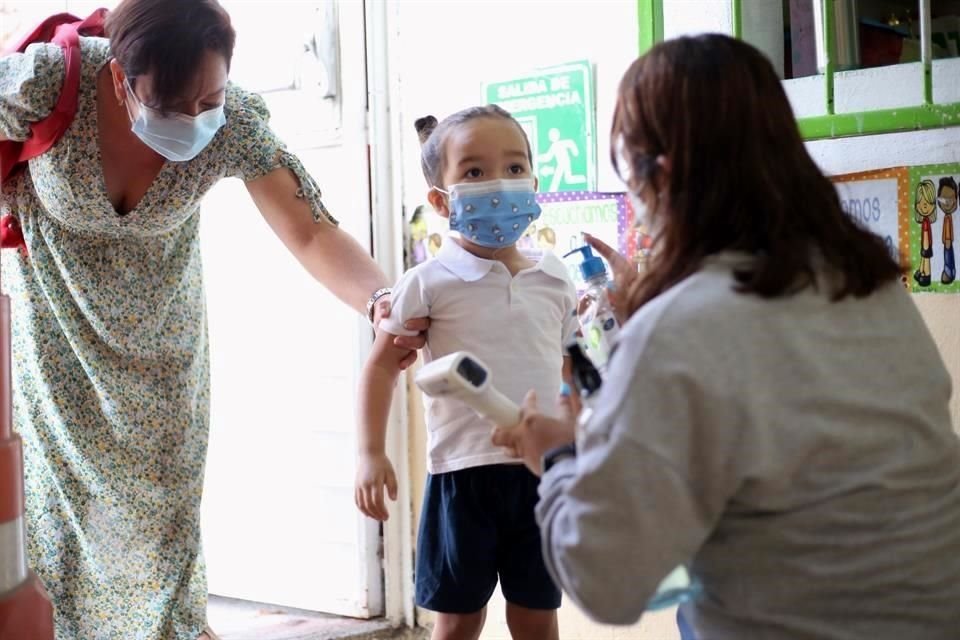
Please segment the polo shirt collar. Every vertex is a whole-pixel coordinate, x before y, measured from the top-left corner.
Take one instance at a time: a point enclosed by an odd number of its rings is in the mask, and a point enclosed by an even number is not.
[[[465,282],[472,282],[480,280],[489,273],[497,261],[480,258],[465,250],[454,238],[447,236],[443,241],[436,258],[444,267]],[[541,271],[550,276],[565,281],[568,277],[567,267],[556,255],[549,251],[533,250],[521,250],[524,256],[535,263],[534,267],[525,271]]]

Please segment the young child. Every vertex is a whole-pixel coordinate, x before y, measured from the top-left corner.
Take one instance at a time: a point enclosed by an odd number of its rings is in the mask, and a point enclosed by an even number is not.
[[[389,407],[403,352],[393,346],[393,336],[405,334],[404,321],[418,317],[432,318],[424,354],[428,361],[462,350],[471,351],[489,366],[495,387],[519,405],[531,388],[542,398],[554,398],[561,384],[564,340],[576,330],[575,291],[564,264],[552,252],[520,251],[515,244],[541,212],[536,200],[530,145],[520,125],[504,110],[493,105],[462,110],[438,124],[431,115],[415,122],[422,145],[422,169],[430,188],[427,199],[440,215],[449,219],[451,232],[435,257],[407,272],[393,290],[391,317],[382,323],[360,385],[360,447],[356,489],[356,505],[368,516],[385,521],[384,486],[392,499],[396,498],[396,476],[384,450]],[[556,640],[560,594],[544,566],[535,514],[538,479],[490,441],[493,425],[458,400],[425,398],[428,439],[428,471],[416,558],[416,604],[438,613],[432,639],[475,639],[483,627],[486,605],[499,579],[507,604],[507,622],[514,639]]]

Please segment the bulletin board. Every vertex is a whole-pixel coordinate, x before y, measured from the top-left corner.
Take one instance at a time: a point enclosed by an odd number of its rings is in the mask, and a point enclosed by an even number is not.
[[[909,168],[897,167],[878,170],[832,176],[831,180],[835,183],[843,210],[865,227],[880,236],[884,241],[893,258],[903,266],[903,283],[910,289],[909,280],[911,259],[908,211],[909,199]]]
[[[904,267],[903,279],[905,286],[913,292],[946,293],[960,293],[960,281],[956,272],[957,254],[956,234],[958,193],[956,184],[960,182],[960,163],[892,168],[833,176],[844,211],[884,239],[891,252]]]

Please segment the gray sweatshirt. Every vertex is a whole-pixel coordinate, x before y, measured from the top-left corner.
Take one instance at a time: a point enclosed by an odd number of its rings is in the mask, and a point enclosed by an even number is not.
[[[949,418],[950,379],[924,322],[901,284],[890,284],[866,298],[831,303],[827,295],[808,289],[794,296],[770,300],[734,292],[731,271],[735,256],[714,257],[701,271],[646,305],[626,324],[591,418],[578,432],[578,457],[557,463],[542,479],[537,510],[547,564],[557,584],[596,621],[615,624],[636,622],[660,580],[675,566],[686,562],[703,583],[703,597],[683,610],[701,639],[944,640],[960,638],[960,445]]]

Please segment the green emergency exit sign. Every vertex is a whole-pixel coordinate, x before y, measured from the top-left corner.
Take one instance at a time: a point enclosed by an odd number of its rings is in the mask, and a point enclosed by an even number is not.
[[[505,80],[485,83],[482,88],[485,102],[499,105],[511,113],[526,131],[532,147],[534,170],[540,181],[539,191],[544,192],[573,191],[595,191],[596,185],[595,111],[592,65],[589,61],[579,61],[542,69]]]

